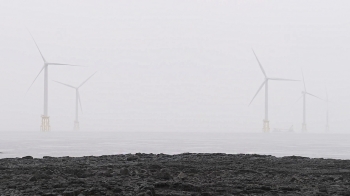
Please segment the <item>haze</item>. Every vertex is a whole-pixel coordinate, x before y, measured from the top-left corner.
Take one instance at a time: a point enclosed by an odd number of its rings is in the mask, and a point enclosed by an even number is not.
[[[0,93],[0,131],[39,131],[43,109],[43,74],[41,74],[30,90],[25,93],[43,65],[42,60],[26,28],[30,29],[45,57],[51,61],[83,65],[88,67],[50,66],[49,71],[49,113],[52,131],[72,131],[75,112],[75,91],[53,82],[55,80],[73,85],[78,85],[97,70],[96,75],[80,89],[83,112],[80,116],[81,131],[148,132],[261,132],[264,113],[264,92],[260,93],[248,108],[249,103],[264,78],[252,51],[253,47],[268,76],[302,80],[301,67],[304,71],[306,85],[309,92],[325,99],[327,86],[330,102],[330,131],[347,133],[349,129],[350,111],[350,76],[350,33],[350,3],[346,1],[227,1],[150,1],[2,1],[0,8]],[[271,128],[288,128],[293,124],[295,131],[300,132],[302,120],[302,101],[295,103],[303,89],[302,82],[270,82],[269,115]],[[309,132],[325,132],[326,102],[309,97],[307,115]]]

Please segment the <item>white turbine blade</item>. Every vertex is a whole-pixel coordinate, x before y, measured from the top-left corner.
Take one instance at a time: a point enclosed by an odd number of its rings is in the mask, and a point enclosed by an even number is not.
[[[252,50],[256,58],[256,60],[257,60],[260,67],[266,79],[267,77],[267,76],[258,58],[253,49]]]
[[[304,77],[303,70],[302,71],[302,75],[304,87],[304,89],[305,93],[307,90],[306,91],[306,86]]]
[[[48,63],[46,64],[55,65],[61,65],[72,66],[76,66],[85,67],[87,66],[77,65],[70,64],[58,63]]]
[[[40,71],[31,84],[27,91],[28,92],[38,77],[45,67],[47,65],[44,65]]]
[[[45,58],[44,57],[37,44],[34,38],[29,30],[30,29],[27,29],[35,44],[44,62],[46,62]]]
[[[293,106],[304,96],[302,95],[294,102]]]
[[[66,84],[62,83],[63,82],[53,81],[55,82],[66,86],[69,87],[76,89],[76,87]]]
[[[294,107],[299,101],[303,96],[302,94],[292,105],[288,112],[289,114],[292,110],[292,109],[296,108]]]
[[[82,104],[81,102],[79,90],[78,93],[78,99],[80,106],[82,114],[83,113]]]
[[[314,95],[310,93],[306,92],[306,94],[307,94],[314,97],[319,99],[322,100],[323,100],[323,99]]]
[[[253,101],[264,85],[265,85],[266,81],[266,79],[261,85],[258,90],[249,104],[250,105]]]
[[[268,78],[268,80],[272,80],[281,81],[300,81],[298,80],[290,79],[276,78]]]
[[[88,78],[79,86],[77,87],[79,88],[84,84],[93,76],[98,72],[96,72],[93,74]]]

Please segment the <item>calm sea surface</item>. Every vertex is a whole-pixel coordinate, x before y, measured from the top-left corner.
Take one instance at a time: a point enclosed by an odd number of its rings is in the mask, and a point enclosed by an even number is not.
[[[124,133],[102,132],[80,132],[15,132],[11,133],[5,132],[0,132],[0,158],[6,158],[21,157],[29,155],[39,158],[46,156],[94,156],[141,152],[148,153],[155,153],[176,154],[185,152],[202,153],[247,153],[266,154],[279,156],[289,156],[293,155],[322,158],[350,159],[350,134],[344,134],[282,133],[272,133],[268,134],[258,133]]]

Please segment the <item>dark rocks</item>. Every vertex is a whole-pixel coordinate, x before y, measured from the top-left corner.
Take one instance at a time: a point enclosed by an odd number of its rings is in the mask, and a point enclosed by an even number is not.
[[[320,192],[324,192],[327,193],[328,191],[327,192],[327,187],[323,186],[319,186],[319,190]]]
[[[33,177],[32,175],[29,179],[29,181],[37,181],[39,179],[35,178],[37,177],[33,175]]]
[[[161,165],[157,164],[151,164],[151,166],[150,164],[148,168],[151,170],[159,170],[163,167]]]
[[[140,193],[137,195],[148,196],[154,196],[156,195],[155,191],[155,187],[153,186],[148,185],[146,184],[142,184],[139,188],[138,192]]]
[[[168,182],[157,182],[154,184],[155,188],[167,188],[171,187],[171,184]]]
[[[298,191],[301,189],[299,187],[293,186],[282,186],[278,188],[283,191],[289,191],[290,192],[294,191]]]
[[[128,156],[126,160],[129,161],[134,161],[138,160],[138,156],[129,156],[129,158]]]
[[[161,169],[158,174],[158,178],[166,180],[172,179],[172,174],[171,176],[170,170],[165,168],[166,169]]]
[[[75,192],[73,191],[65,191],[61,194],[64,196],[75,196]]]
[[[33,159],[33,157],[31,156],[24,156],[26,157],[22,157],[22,159]]]
[[[129,171],[128,168],[123,167],[123,168],[120,169],[120,174],[123,175],[129,175]]]
[[[195,185],[190,183],[184,183],[180,186],[182,190],[182,191],[193,192],[201,192],[201,190],[200,186]]]
[[[178,179],[183,180],[187,178],[187,175],[182,172],[181,171],[177,177]]]
[[[239,195],[350,195],[350,160],[315,159],[293,156],[280,158],[262,155],[248,155],[242,154],[232,155],[220,153],[210,154],[194,154],[188,153],[176,155],[138,153],[125,155],[106,155],[99,157],[88,156],[84,157],[61,157],[57,158],[47,156],[42,159],[34,159],[30,156],[12,159],[0,159],[0,195],[24,195],[81,196],[98,195],[143,196],[212,196],[222,195],[226,196]]]
[[[29,181],[35,181],[43,179],[48,179],[52,178],[48,175],[47,175],[44,173],[36,172],[38,173],[36,173],[29,178]]]

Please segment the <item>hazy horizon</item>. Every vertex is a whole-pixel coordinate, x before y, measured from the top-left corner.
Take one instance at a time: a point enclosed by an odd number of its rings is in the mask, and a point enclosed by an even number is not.
[[[81,131],[152,132],[261,132],[264,115],[264,91],[260,92],[252,104],[248,105],[264,78],[252,51],[254,49],[268,76],[301,80],[301,67],[304,71],[307,91],[325,99],[327,86],[330,102],[330,131],[338,133],[348,133],[350,116],[350,78],[347,74],[350,70],[350,44],[349,1],[343,1],[267,1],[163,1],[159,0],[137,1],[3,1],[1,8],[0,54],[0,131],[39,131],[43,109],[43,74],[40,75],[30,90],[25,93],[44,64],[26,28],[30,30],[46,59],[50,61],[82,65],[86,67],[49,66],[49,113],[52,131],[72,131],[75,114],[75,91],[51,81],[55,80],[72,85],[78,85],[97,70],[99,72],[80,89],[83,112],[80,116]],[[288,82],[270,81],[269,86],[269,111],[271,131],[275,128],[288,128],[293,124],[295,132],[300,132],[302,120],[302,101],[295,103],[303,90],[303,82]],[[326,116],[326,103],[308,96],[307,121],[309,132],[325,132]]]

